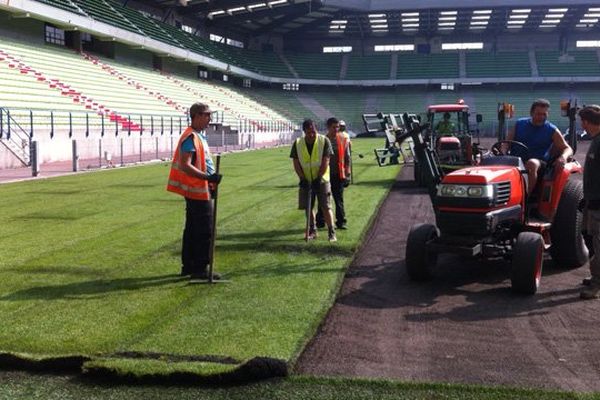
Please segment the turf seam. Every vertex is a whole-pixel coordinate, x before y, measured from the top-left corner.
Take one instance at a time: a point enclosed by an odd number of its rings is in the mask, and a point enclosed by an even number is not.
[[[336,282],[328,295],[327,303],[319,313],[320,318],[316,319],[314,324],[309,327],[306,334],[299,341],[297,351],[295,351],[289,361],[291,370],[294,371],[296,364],[302,353],[315,338],[322,328],[327,319],[327,316],[334,306],[344,281],[346,273],[354,261],[357,254],[369,241],[373,235],[368,235],[372,228],[380,218],[380,207],[390,195],[395,183],[402,171],[401,167],[395,178],[391,180],[388,188],[385,194],[381,198],[363,229],[357,240],[359,244],[355,249],[352,256],[342,268],[337,275]]]

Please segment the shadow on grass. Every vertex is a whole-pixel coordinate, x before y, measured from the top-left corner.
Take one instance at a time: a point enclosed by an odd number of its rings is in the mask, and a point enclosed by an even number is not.
[[[133,183],[127,182],[125,183],[120,183],[116,184],[108,185],[105,187],[112,188],[128,188],[126,189],[133,188],[155,188],[157,185],[154,183]]]
[[[126,291],[133,291],[167,285],[183,280],[180,275],[167,275],[148,277],[116,279],[103,279],[59,285],[54,285],[38,286],[17,291],[0,297],[0,301],[44,300],[71,299],[76,300],[102,297],[106,294],[111,292]]]
[[[74,190],[69,189],[69,190],[50,190],[30,191],[26,194],[38,196],[43,195],[73,195],[80,194],[82,190]]]
[[[63,266],[45,265],[41,266],[29,265],[22,265],[20,266],[13,266],[1,269],[2,272],[11,272],[30,276],[34,274],[64,275],[75,276],[86,276],[97,277],[100,272],[99,268],[92,267],[88,267],[80,265],[76,266]]]
[[[341,266],[335,267],[330,267],[330,260],[319,260],[311,263],[307,263],[291,265],[288,263],[284,264],[275,262],[259,266],[255,268],[244,270],[227,271],[227,278],[235,279],[239,277],[255,277],[259,278],[274,277],[287,275],[310,274],[330,274],[335,273],[341,270]]]
[[[77,212],[77,208],[70,208],[62,212],[48,213],[38,212],[27,214],[12,218],[11,220],[17,222],[21,222],[24,220],[44,220],[67,221],[76,221],[85,218],[93,216],[101,213],[97,211],[91,212]]]
[[[297,229],[288,229],[286,230],[272,230],[266,231],[244,232],[238,232],[218,234],[218,240],[229,241],[233,241],[244,240],[253,241],[257,239],[262,239],[266,240],[275,239],[280,239],[282,236],[295,235],[301,236],[304,232]],[[290,240],[289,236],[286,240]]]
[[[319,239],[306,243],[304,240],[298,239],[298,243],[291,243],[287,240],[276,241],[242,242],[227,244],[217,244],[217,251],[243,251],[252,252],[271,253],[275,256],[279,254],[285,255],[294,254],[309,254],[317,256],[351,257],[354,253],[350,246],[341,246],[335,243],[331,244],[327,243],[326,239]]]

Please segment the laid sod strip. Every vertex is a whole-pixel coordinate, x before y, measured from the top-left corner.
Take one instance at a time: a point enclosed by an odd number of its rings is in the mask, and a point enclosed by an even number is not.
[[[31,375],[24,373],[8,372],[0,372],[0,399],[14,399],[78,400],[82,398],[89,399],[133,400],[164,399],[185,400],[189,399],[230,400],[276,399],[281,400],[336,400],[340,399],[355,400],[373,399],[382,400],[510,400],[589,400],[600,399],[600,394],[586,394],[567,392],[505,388],[491,388],[477,386],[434,384],[399,383],[381,380],[319,379],[296,377],[225,388],[221,387],[203,388],[195,387],[135,386],[99,384],[95,381],[58,376]]]
[[[304,213],[297,210],[297,179],[293,173],[288,147],[224,155],[222,161],[224,178],[220,193],[216,270],[224,274],[233,283],[219,286],[191,286],[179,276],[181,236],[184,216],[184,200],[164,190],[170,166],[162,164],[11,184],[1,186],[0,245],[0,352],[54,355],[77,355],[93,357],[121,352],[228,357],[244,362],[258,356],[289,362],[294,360],[314,331],[331,304],[345,268],[349,263],[368,225],[398,172],[398,167],[378,168],[370,153],[383,139],[353,141],[355,183],[345,193],[350,230],[338,231],[338,243],[327,243],[326,232],[320,230],[318,239],[308,244],[303,241]],[[127,363],[135,374],[136,360]],[[358,153],[367,154],[363,159],[357,158]]]

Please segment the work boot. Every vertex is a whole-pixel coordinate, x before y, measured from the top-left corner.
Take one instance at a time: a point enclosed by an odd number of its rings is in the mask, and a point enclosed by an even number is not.
[[[592,282],[592,278],[590,277],[586,278],[585,277],[582,281],[582,285],[585,286],[590,286]]]
[[[305,240],[313,240],[317,238],[317,233],[316,228],[312,227],[314,228],[310,228],[308,234],[306,235],[305,233]]]
[[[183,276],[188,276],[192,274],[189,268],[183,267],[181,269],[180,276],[185,277]]]
[[[346,230],[347,228],[347,227],[346,223],[342,223],[340,224],[336,224],[337,229]]]
[[[590,283],[590,286],[587,287],[580,291],[580,298],[583,299],[587,300],[592,299],[597,299],[600,295],[600,284],[594,283]]]
[[[328,238],[329,242],[336,242],[337,240],[335,232],[335,230],[331,229],[330,229],[328,234]]]

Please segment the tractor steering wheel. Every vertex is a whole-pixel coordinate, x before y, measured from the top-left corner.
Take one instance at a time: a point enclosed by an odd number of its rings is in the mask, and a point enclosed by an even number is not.
[[[524,155],[528,155],[529,151],[528,147],[524,144],[522,142],[510,140],[503,140],[495,143],[491,148],[491,152],[496,156],[509,155],[521,157]],[[503,150],[502,145],[508,145],[506,151]],[[516,148],[512,147],[516,146]]]

